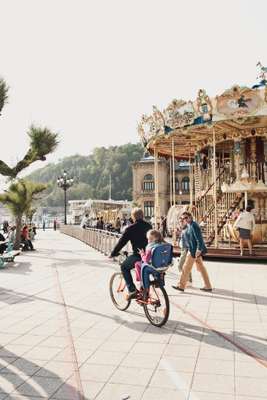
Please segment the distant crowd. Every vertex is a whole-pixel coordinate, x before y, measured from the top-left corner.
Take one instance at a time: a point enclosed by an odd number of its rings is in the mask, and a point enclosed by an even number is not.
[[[88,228],[93,228],[101,230],[106,230],[111,232],[123,234],[126,228],[134,223],[132,217],[127,218],[125,217],[122,218],[118,217],[116,218],[115,222],[108,222],[104,221],[103,217],[98,217],[94,219],[90,219],[87,213],[83,218],[81,223],[81,227],[85,229]],[[158,229],[161,233],[163,237],[167,236],[167,218],[162,216],[159,223],[155,227],[154,218],[152,217],[150,222],[153,228]]]
[[[2,254],[8,250],[12,250],[16,240],[16,225],[10,225],[8,221],[3,221],[2,232],[0,232],[0,254]],[[20,237],[21,241],[20,243],[20,247],[22,251],[31,251],[35,250],[32,242],[34,241],[36,234],[36,226],[33,224],[28,224],[24,223],[20,232]]]

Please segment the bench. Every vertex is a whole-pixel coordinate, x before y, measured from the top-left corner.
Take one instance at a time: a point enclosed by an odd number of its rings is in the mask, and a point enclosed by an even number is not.
[[[14,262],[15,257],[19,255],[22,252],[19,250],[11,250],[13,251],[6,252],[2,255],[0,257],[0,268],[5,268],[5,264],[10,262]]]

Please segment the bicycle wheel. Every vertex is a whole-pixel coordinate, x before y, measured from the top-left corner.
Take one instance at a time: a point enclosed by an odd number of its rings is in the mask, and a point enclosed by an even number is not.
[[[109,286],[110,294],[112,301],[116,308],[122,311],[125,311],[130,305],[131,301],[126,298],[127,294],[127,290],[125,281],[123,277],[122,273],[118,272],[113,274],[110,280]]]
[[[154,284],[150,285],[148,301],[143,305],[145,314],[150,323],[156,327],[160,327],[167,323],[169,316],[170,307],[169,303],[169,299],[165,289],[159,286],[158,287]]]

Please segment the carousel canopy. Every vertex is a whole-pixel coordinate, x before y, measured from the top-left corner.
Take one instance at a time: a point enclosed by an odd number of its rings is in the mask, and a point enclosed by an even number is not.
[[[196,152],[212,144],[214,134],[216,143],[220,143],[229,140],[237,141],[250,136],[267,136],[267,81],[265,77],[267,69],[258,63],[260,70],[260,82],[251,88],[247,87],[234,86],[220,95],[211,99],[203,88],[199,90],[196,100],[192,101],[174,100],[162,111],[153,105],[153,111],[151,115],[143,115],[138,126],[138,132],[144,145],[152,155],[156,149],[159,155],[166,156],[171,156],[173,143],[174,145],[174,154],[177,159],[188,159],[194,156]]]

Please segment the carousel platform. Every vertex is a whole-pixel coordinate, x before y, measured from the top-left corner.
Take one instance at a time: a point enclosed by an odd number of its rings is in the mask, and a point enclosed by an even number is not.
[[[208,247],[208,252],[203,259],[212,259],[233,260],[258,262],[267,264],[267,247],[261,247],[261,246],[253,248],[253,255],[249,255],[249,253],[246,248],[242,257],[240,254],[240,250],[237,246],[235,247],[221,247],[223,248]],[[174,246],[174,256],[180,256],[180,250],[178,246]]]

